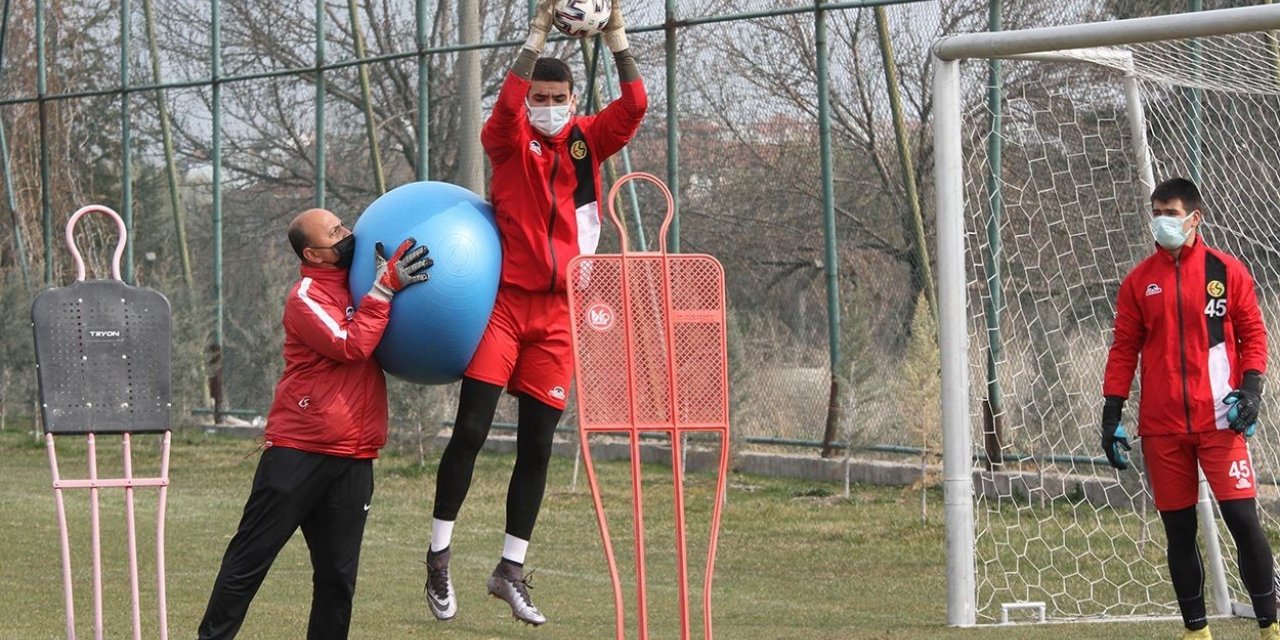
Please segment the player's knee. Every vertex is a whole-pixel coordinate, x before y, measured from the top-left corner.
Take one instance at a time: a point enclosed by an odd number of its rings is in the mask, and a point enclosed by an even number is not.
[[[539,470],[544,470],[548,469],[552,451],[550,446],[544,447],[527,447],[518,451],[517,456],[517,464],[527,468]]]
[[[464,377],[453,433],[448,448],[458,452],[465,452],[474,457],[481,449],[488,435],[493,419],[496,406],[503,387]]]
[[[479,420],[466,419],[462,415],[456,423],[448,447],[460,453],[465,453],[473,457],[479,453],[487,437],[487,430]]]
[[[1188,547],[1194,547],[1197,533],[1197,520],[1195,506],[1183,509],[1168,511],[1161,511],[1160,515],[1164,526],[1171,554],[1175,548],[1182,552]]]
[[[1255,499],[1250,498],[1234,500],[1224,500],[1219,503],[1219,507],[1224,523],[1237,539],[1241,534],[1256,530],[1261,531],[1261,526],[1258,518]]]

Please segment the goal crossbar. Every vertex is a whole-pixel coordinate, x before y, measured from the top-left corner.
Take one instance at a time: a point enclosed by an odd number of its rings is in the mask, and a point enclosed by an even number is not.
[[[940,60],[951,61],[969,58],[1001,58],[1046,51],[1110,46],[1223,35],[1245,32],[1280,29],[1280,5],[1261,5],[1249,7],[1214,10],[1193,13],[1136,18],[1100,23],[1088,23],[1010,31],[957,34],[941,37],[933,44],[933,53]]]

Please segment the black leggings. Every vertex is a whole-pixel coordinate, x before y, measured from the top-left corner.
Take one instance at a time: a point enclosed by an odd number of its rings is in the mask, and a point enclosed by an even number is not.
[[[1269,543],[1259,521],[1255,499],[1240,499],[1219,502],[1219,506],[1223,520],[1236,543],[1242,580],[1249,593],[1259,626],[1266,627],[1275,622],[1277,607],[1275,593],[1273,559]]]
[[[1276,606],[1273,561],[1269,544],[1258,520],[1255,501],[1251,499],[1220,501],[1219,506],[1222,517],[1236,544],[1242,581],[1249,592],[1259,627],[1269,627],[1276,619]],[[1194,506],[1175,511],[1162,511],[1161,515],[1168,541],[1168,563],[1173,584],[1185,625],[1189,630],[1203,628],[1207,623],[1203,591],[1204,575],[1197,543],[1197,514]]]
[[[439,520],[455,521],[471,484],[475,460],[488,435],[503,387],[464,377],[461,387],[458,411],[452,436],[442,456],[438,471],[433,516]],[[521,394],[518,399],[517,456],[509,485],[506,509],[506,533],[524,540],[530,540],[544,494],[554,432],[563,411]]]

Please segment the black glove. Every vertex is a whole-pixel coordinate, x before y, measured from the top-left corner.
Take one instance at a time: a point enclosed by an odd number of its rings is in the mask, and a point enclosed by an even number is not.
[[[1233,405],[1228,411],[1229,427],[1236,432],[1251,436],[1256,429],[1256,422],[1261,406],[1261,395],[1263,387],[1263,376],[1255,370],[1249,370],[1244,373],[1240,388],[1229,393],[1223,400],[1224,404]]]
[[[1125,399],[1115,396],[1106,396],[1104,404],[1101,423],[1101,446],[1110,464],[1117,469],[1126,470],[1129,466],[1129,456],[1124,452],[1132,450],[1126,432],[1121,424],[1121,420]]]

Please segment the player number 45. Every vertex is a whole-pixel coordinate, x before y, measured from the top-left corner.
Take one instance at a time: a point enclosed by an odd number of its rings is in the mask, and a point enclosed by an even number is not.
[[[1242,460],[1238,461],[1232,462],[1229,472],[1229,477],[1240,479],[1241,478],[1249,478],[1251,475],[1251,470],[1248,460]]]
[[[1223,317],[1226,315],[1227,307],[1227,301],[1224,299],[1210,299],[1204,310],[1204,314],[1209,317]]]

